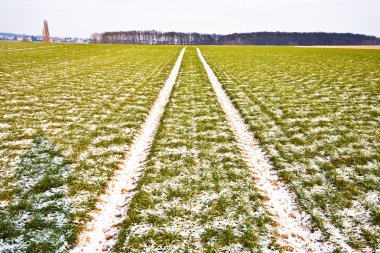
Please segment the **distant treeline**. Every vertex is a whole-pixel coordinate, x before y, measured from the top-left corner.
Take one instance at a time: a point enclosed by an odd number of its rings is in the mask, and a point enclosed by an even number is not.
[[[92,35],[92,43],[115,44],[150,44],[173,45],[380,45],[380,39],[374,36],[346,33],[324,33],[322,32],[308,33],[267,32],[237,33],[227,35],[209,34],[190,33],[170,32],[162,32],[151,30],[153,31],[136,31],[114,32],[106,32]]]

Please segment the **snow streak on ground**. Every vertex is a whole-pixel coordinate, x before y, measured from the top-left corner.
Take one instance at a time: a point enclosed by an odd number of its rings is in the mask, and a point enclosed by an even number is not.
[[[267,209],[268,215],[276,222],[279,238],[278,243],[282,245],[283,250],[287,251],[306,252],[332,252],[332,246],[327,243],[323,242],[324,239],[320,231],[312,231],[309,215],[299,210],[295,203],[294,198],[287,188],[279,179],[276,173],[268,162],[263,152],[260,148],[245,124],[239,113],[234,107],[229,98],[224,91],[220,83],[210,67],[205,60],[199,49],[197,49],[200,58],[205,68],[220,103],[227,116],[227,118],[237,140],[239,148],[243,154],[244,159],[251,170],[256,182],[256,186],[265,197],[267,201],[265,204]],[[346,250],[350,250],[349,246],[345,245]]]
[[[229,252],[250,253],[277,250],[271,221],[265,213],[261,197],[241,156],[223,111],[212,88],[195,48],[189,48],[184,56],[183,63],[169,102],[166,108],[145,166],[144,175],[140,178],[138,187],[131,203],[115,248],[115,252],[163,252],[167,253],[202,252]]]
[[[0,43],[0,236],[0,250],[11,247],[11,252],[67,252],[75,243],[80,230],[89,220],[88,214],[94,209],[98,198],[104,191],[118,166],[130,149],[134,139],[138,134],[166,81],[181,51],[180,47],[102,45],[65,45],[50,49],[46,48],[38,49],[42,44]],[[45,137],[51,146],[55,147],[71,171],[70,181],[51,180],[49,175],[56,176],[55,167],[57,163],[53,151],[42,146],[41,155],[35,155],[35,159],[25,164],[23,157],[33,151],[34,142],[36,135]],[[19,172],[26,173],[37,171],[25,181],[36,185],[25,194],[23,187],[24,179],[19,177]],[[50,220],[56,212],[70,218],[55,224]],[[20,50],[4,52],[4,48],[24,48],[36,46],[36,50]],[[65,184],[64,189],[52,195],[58,187],[56,182]],[[63,201],[62,194],[69,200]]]
[[[136,138],[126,159],[120,166],[120,170],[116,171],[114,177],[109,183],[105,194],[101,196],[97,208],[99,210],[92,212],[93,220],[87,226],[83,234],[80,235],[80,240],[78,246],[71,252],[86,252],[109,251],[115,243],[115,237],[118,233],[129,203],[133,196],[137,181],[143,170],[143,166],[151,145],[162,115],[163,115],[165,107],[169,99],[171,91],[175,83],[176,78],[180,68],[185,48],[181,52],[175,65],[159,96],[154,105],[143,127],[140,135]]]
[[[342,241],[359,252],[375,252],[380,250],[380,203],[379,199],[380,185],[380,134],[379,130],[380,116],[380,68],[380,51],[371,50],[323,49],[284,47],[202,47],[202,52],[228,95],[261,146],[265,151],[280,177],[297,197],[296,201],[312,218],[313,222],[336,247],[338,251],[344,251],[340,245]],[[336,236],[337,231],[341,236]]]

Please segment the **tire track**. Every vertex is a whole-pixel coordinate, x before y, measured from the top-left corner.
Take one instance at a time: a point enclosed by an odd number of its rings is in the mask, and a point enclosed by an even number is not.
[[[205,68],[214,90],[223,109],[226,114],[228,121],[236,139],[244,160],[252,172],[257,188],[266,200],[264,203],[269,217],[276,223],[276,227],[278,234],[278,242],[284,251],[293,252],[332,252],[334,249],[331,243],[325,241],[321,231],[312,228],[310,217],[295,204],[295,196],[289,191],[287,186],[281,182],[276,172],[269,163],[265,155],[237,110],[233,105],[227,94],[226,94],[217,78],[203,56],[200,50],[197,48],[198,54]],[[336,240],[332,241],[339,241],[339,246],[346,251],[353,252],[353,250],[342,240],[343,236],[335,234]]]
[[[117,170],[111,181],[108,183],[108,187],[105,193],[101,195],[95,211],[90,213],[91,221],[87,224],[79,238],[78,244],[70,253],[85,252],[109,252],[115,244],[119,232],[130,202],[134,195],[138,180],[144,169],[144,163],[147,157],[162,116],[170,97],[171,92],[176,80],[186,48],[183,48],[166,82],[152,108],[142,128],[141,133],[137,136],[132,145],[130,152],[126,155],[126,159],[120,164],[120,170]]]

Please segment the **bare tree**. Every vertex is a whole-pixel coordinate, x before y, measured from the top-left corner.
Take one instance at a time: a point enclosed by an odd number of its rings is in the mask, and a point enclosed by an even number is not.
[[[189,33],[165,32],[154,31],[137,31],[115,32],[107,32],[96,35],[98,39],[96,43],[127,44],[152,44],[175,45],[242,45],[373,45],[380,44],[380,38],[365,35],[344,33],[295,33],[273,32],[239,33],[226,35],[210,34]]]

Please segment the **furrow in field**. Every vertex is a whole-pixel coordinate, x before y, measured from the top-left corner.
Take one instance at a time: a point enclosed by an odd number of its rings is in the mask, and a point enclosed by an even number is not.
[[[197,49],[200,58],[206,70],[215,92],[222,107],[227,116],[228,121],[233,131],[239,147],[248,166],[251,170],[255,180],[256,186],[266,199],[265,205],[269,216],[276,222],[279,237],[278,242],[285,251],[308,252],[328,252],[332,251],[332,247],[329,243],[325,242],[321,232],[317,230],[312,229],[309,216],[305,213],[295,204],[294,197],[289,191],[286,185],[280,180],[275,171],[269,163],[264,153],[248,129],[242,118],[223,89],[217,78],[203,56],[199,49]]]
[[[173,85],[174,86],[176,78],[180,68],[185,48],[181,52],[163,88],[160,93],[143,126],[140,134],[133,143],[130,151],[127,155],[126,160],[120,164],[120,170],[117,170],[113,178],[108,184],[108,188],[105,194],[101,195],[97,208],[91,215],[93,218],[87,225],[84,231],[80,236],[78,246],[71,251],[74,252],[85,252],[108,251],[115,243],[115,237],[118,233],[125,214],[128,208],[129,203],[135,192],[134,191],[138,180],[144,168],[144,163],[147,156],[162,115],[168,102]]]

